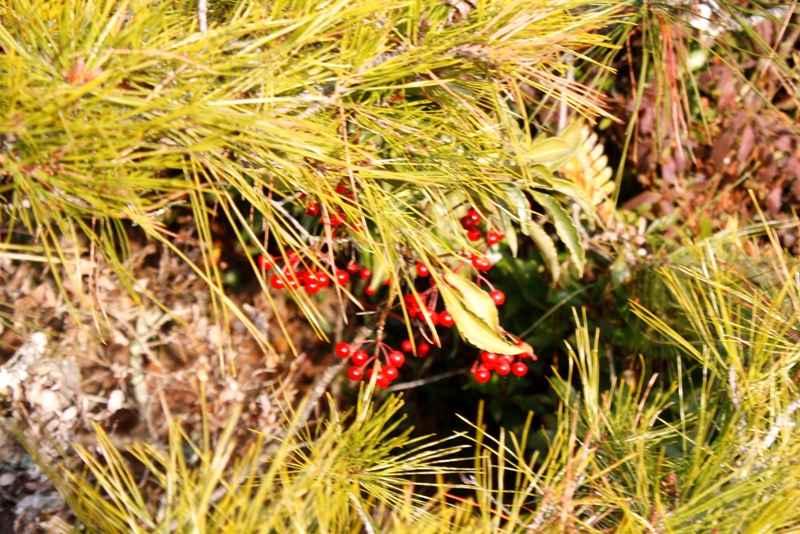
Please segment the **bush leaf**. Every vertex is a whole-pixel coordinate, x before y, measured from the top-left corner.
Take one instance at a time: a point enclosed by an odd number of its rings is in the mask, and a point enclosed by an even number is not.
[[[528,234],[534,242],[541,253],[553,278],[554,286],[560,277],[561,266],[558,258],[558,254],[554,243],[548,234],[540,227],[534,224],[530,225]]]
[[[447,309],[451,315],[462,337],[470,343],[480,349],[499,354],[520,354],[526,350],[506,341],[486,323],[473,313],[467,310],[458,294],[450,288],[442,284],[439,288]]]
[[[570,259],[578,271],[579,277],[583,277],[583,272],[585,265],[585,253],[578,230],[564,208],[549,195],[536,192],[532,194],[537,203],[541,205],[553,219],[556,231],[559,237],[565,244],[570,253]]]
[[[444,277],[445,281],[453,286],[460,294],[461,299],[466,309],[471,312],[486,323],[492,329],[497,332],[499,331],[499,314],[496,306],[489,294],[482,290],[474,283],[451,272],[447,272]]]

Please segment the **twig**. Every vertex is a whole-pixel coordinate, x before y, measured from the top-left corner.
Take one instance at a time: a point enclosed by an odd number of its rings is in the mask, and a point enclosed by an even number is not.
[[[425,378],[399,383],[384,390],[388,393],[414,388],[422,386],[449,378],[456,375],[465,374],[468,370],[468,368],[461,368]]]
[[[314,245],[321,241],[323,238],[311,234],[301,225],[299,221],[290,214],[283,206],[284,201],[277,201],[265,196],[266,201],[277,211],[280,212],[308,243]],[[354,239],[348,237],[332,239],[328,242],[333,245],[350,242]]]
[[[202,33],[206,33],[208,28],[207,20],[208,8],[208,0],[198,0],[198,9],[199,31]]]
[[[771,447],[774,443],[783,426],[788,424],[793,413],[800,408],[800,398],[790,404],[784,412],[771,427],[767,434],[762,447],[762,451],[765,451]]]
[[[368,516],[364,510],[360,503],[353,493],[348,492],[350,499],[354,504],[357,512],[362,522],[365,531],[369,534],[375,534],[375,531]]]

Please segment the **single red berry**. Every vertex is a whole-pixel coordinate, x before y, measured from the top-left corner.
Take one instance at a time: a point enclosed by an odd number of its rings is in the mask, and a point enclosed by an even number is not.
[[[402,352],[398,351],[392,351],[388,354],[387,359],[390,364],[395,367],[400,367],[404,364],[405,360],[405,356]]]
[[[487,351],[483,351],[480,356],[482,364],[488,369],[493,369],[496,365],[499,359],[498,355]]]
[[[319,280],[317,276],[313,271],[309,270],[304,270],[306,271],[302,271],[300,278],[302,284],[307,284],[313,282],[319,283]]]
[[[423,341],[418,344],[417,349],[417,356],[422,357],[424,357],[430,352],[431,346],[426,342]]]
[[[365,350],[357,350],[351,355],[351,360],[353,364],[359,366],[363,366],[369,360],[369,356]]]
[[[502,305],[505,301],[505,295],[502,291],[498,290],[495,290],[490,292],[490,296],[493,301],[497,306]]]
[[[502,376],[507,376],[511,371],[511,367],[509,363],[505,361],[501,361],[496,364],[495,368],[495,372]]]
[[[439,315],[435,311],[428,309],[420,310],[420,318],[427,323],[428,319],[432,325],[435,326],[439,323]]]
[[[370,286],[366,288],[365,292],[366,294],[371,296],[376,294],[378,290],[376,289],[378,288]]]
[[[363,279],[369,279],[372,275],[371,271],[367,268],[362,268],[359,272],[359,276]]]
[[[299,199],[304,200],[307,198],[307,194],[306,193],[302,193],[299,195]]]
[[[376,381],[376,386],[380,388],[387,388],[390,384],[390,379],[386,376],[381,376],[380,373]]]
[[[492,266],[491,262],[487,258],[480,256],[474,256],[471,262],[472,266],[478,270],[483,271],[488,271]]]
[[[405,352],[412,352],[412,344],[411,340],[407,339],[401,342],[401,349]]]
[[[399,376],[398,370],[396,367],[389,365],[381,369],[387,379],[391,381],[395,380]]]
[[[460,222],[463,228],[468,230],[474,228],[476,225],[478,223],[468,216],[465,216],[460,219]]]
[[[341,342],[336,345],[335,350],[337,356],[343,359],[348,358],[351,353],[351,348],[346,342]]]
[[[528,371],[528,367],[522,362],[516,362],[511,366],[511,370],[514,375],[520,377],[525,375]]]
[[[490,230],[486,236],[486,240],[489,245],[493,245],[498,243],[504,238],[503,234],[495,230]]]
[[[343,214],[338,213],[334,213],[330,218],[329,222],[332,227],[336,227],[337,228],[343,226],[345,223],[345,219],[343,215]]]
[[[342,194],[346,192],[347,191],[347,187],[343,185],[337,185],[335,189],[336,192],[340,194]]]
[[[261,254],[258,258],[258,264],[262,269],[266,270],[271,269],[274,265],[274,259],[271,255],[267,254]]]
[[[329,286],[330,282],[330,278],[327,273],[326,273],[322,271],[318,271],[316,274],[317,279],[321,287],[325,287]]]
[[[439,324],[445,327],[449,328],[453,326],[455,322],[451,314],[447,311],[444,311],[439,314]]]
[[[315,216],[319,215],[320,211],[320,207],[318,203],[315,202],[307,206],[306,211],[307,215]]]
[[[363,377],[364,375],[363,370],[357,367],[351,367],[348,371],[348,375],[351,380],[356,381],[360,381]]]
[[[321,289],[321,285],[319,281],[316,281],[312,280],[305,283],[305,290],[310,294],[315,294]]]
[[[349,273],[345,270],[337,270],[336,273],[336,277],[337,281],[340,285],[344,285],[350,282],[350,277]]]
[[[349,262],[347,266],[346,265],[346,269],[349,273],[354,274],[359,272],[359,268],[357,264],[354,262]]]
[[[385,286],[390,286],[392,281],[392,278],[390,277],[388,277],[384,283]]]
[[[477,369],[474,373],[475,380],[479,383],[484,383],[488,382],[491,378],[491,371],[482,367]]]
[[[467,214],[467,216],[477,224],[481,222],[481,217],[479,213],[474,208],[470,208],[470,209]]]
[[[417,274],[421,277],[426,277],[430,275],[430,271],[428,267],[428,266],[423,263],[418,263],[416,267]]]
[[[504,354],[500,354],[502,355],[498,355],[499,359],[499,361],[503,361],[508,364],[509,364],[509,366],[514,363],[515,359],[515,355]]]
[[[472,228],[468,230],[467,235],[468,240],[472,241],[473,242],[480,240],[483,235],[481,230],[479,229],[481,228]]]
[[[270,279],[270,283],[272,287],[279,290],[284,288],[285,286],[284,282],[280,277],[279,275],[275,274],[276,275],[272,275]]]

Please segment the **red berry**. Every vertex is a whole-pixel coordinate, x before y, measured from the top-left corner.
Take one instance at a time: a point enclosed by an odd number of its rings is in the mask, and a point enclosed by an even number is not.
[[[412,352],[412,344],[411,340],[407,339],[401,342],[401,349],[405,352]]]
[[[315,203],[308,205],[306,209],[306,212],[308,215],[315,216],[319,215],[320,209],[320,208],[319,204],[315,202]]]
[[[474,208],[469,210],[466,216],[461,219],[462,227],[469,230],[475,227],[481,220],[481,218],[477,211]]]
[[[349,273],[345,270],[337,270],[336,273],[336,277],[337,281],[340,285],[344,285],[350,282],[350,277]]]
[[[420,310],[420,318],[427,323],[428,319],[432,325],[435,326],[439,323],[439,315],[435,311],[428,309]]]
[[[495,367],[495,372],[502,376],[507,376],[511,371],[511,367],[509,363],[505,361],[499,361]]]
[[[302,284],[307,284],[313,282],[319,283],[319,280],[317,276],[312,270],[306,270],[301,273],[300,279]]]
[[[335,189],[336,192],[340,194],[342,194],[346,192],[347,191],[347,187],[343,185],[337,185]]]
[[[322,271],[318,271],[316,274],[317,279],[321,287],[325,287],[329,286],[330,282],[330,278],[327,273],[326,273]]]
[[[370,286],[366,288],[365,292],[366,294],[371,296],[376,294],[378,290],[376,289],[378,288]]]
[[[487,258],[480,256],[474,256],[471,262],[472,266],[478,270],[483,271],[488,271],[492,266],[491,262]]]
[[[383,368],[382,371],[384,375],[389,381],[393,381],[397,378],[399,374],[397,368],[390,365]]]
[[[425,357],[430,351],[431,347],[427,342],[421,341],[417,347],[417,356],[421,357]]]
[[[305,285],[305,290],[310,294],[316,294],[321,288],[322,287],[319,281],[317,281],[311,280],[313,281],[308,281]]]
[[[509,366],[514,363],[515,359],[515,356],[507,354],[501,354],[503,355],[498,355],[499,361],[503,361],[508,364],[509,364]]]
[[[332,227],[340,227],[344,225],[345,224],[345,220],[343,215],[339,213],[334,213],[330,218],[329,222]]]
[[[498,355],[487,351],[483,351],[480,356],[484,367],[491,370],[495,367],[499,359]]]
[[[511,366],[511,370],[514,375],[520,377],[525,375],[528,371],[528,367],[522,362],[516,362]]]
[[[359,268],[357,264],[354,262],[349,262],[346,268],[347,271],[352,274],[359,272]]]
[[[353,364],[359,366],[363,366],[369,360],[369,356],[365,350],[357,350],[351,355],[351,360]]]
[[[271,255],[267,254],[261,254],[258,258],[258,264],[262,269],[266,270],[271,269],[274,265],[274,259]]]
[[[376,381],[376,386],[380,388],[387,388],[390,384],[390,379],[386,376],[381,376],[380,373]]]
[[[490,296],[496,305],[502,305],[505,301],[505,295],[502,291],[498,290],[495,290],[490,292]]]
[[[371,271],[367,268],[362,268],[359,272],[359,276],[363,279],[369,279],[372,275]]]
[[[482,367],[477,369],[474,373],[475,380],[479,383],[484,383],[488,382],[491,378],[491,371]]]
[[[270,279],[270,283],[272,287],[279,290],[284,288],[285,286],[284,282],[280,277],[279,275],[275,274],[276,275],[272,275]]]
[[[483,235],[481,230],[478,228],[472,228],[468,230],[467,235],[468,240],[469,240],[473,242],[480,240]]]
[[[335,350],[337,356],[343,359],[348,358],[351,353],[351,348],[346,342],[341,342],[336,345]]]
[[[430,271],[428,267],[423,263],[418,263],[416,267],[417,274],[421,277],[426,277],[430,275]]]
[[[362,370],[357,367],[351,367],[348,371],[348,375],[351,380],[355,381],[359,381],[363,378],[364,374]]]
[[[490,230],[486,236],[486,240],[489,245],[493,245],[496,244],[502,240],[504,236],[503,234],[495,230]]]
[[[451,314],[447,311],[444,311],[439,314],[439,324],[445,327],[449,328],[453,326],[455,322]]]
[[[405,361],[405,357],[403,353],[399,351],[392,351],[388,354],[387,359],[390,364],[395,367],[401,367]]]

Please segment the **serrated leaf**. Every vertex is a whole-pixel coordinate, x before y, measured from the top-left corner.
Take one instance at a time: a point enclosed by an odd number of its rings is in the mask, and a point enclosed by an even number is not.
[[[551,196],[537,192],[531,193],[538,204],[539,203],[552,218],[557,233],[559,237],[564,243],[570,253],[570,259],[578,271],[579,278],[583,276],[583,272],[585,265],[585,252],[583,248],[579,232],[566,210],[556,201]]]
[[[559,138],[563,140],[569,149],[571,154],[577,150],[583,141],[583,121],[579,120],[576,120],[559,135]]]
[[[556,168],[562,164],[572,155],[572,151],[567,143],[561,139],[552,137],[540,141],[534,142],[530,148],[526,150],[524,157],[529,163],[543,165],[550,169]]]
[[[447,309],[451,315],[462,337],[475,346],[480,349],[499,354],[519,354],[525,352],[523,348],[518,347],[506,341],[483,321],[465,308],[457,293],[442,284],[439,288]]]
[[[497,308],[494,302],[489,295],[472,282],[451,272],[447,272],[444,277],[445,281],[451,285],[457,290],[466,309],[471,312],[483,321],[496,332],[499,332],[499,316]]]
[[[574,201],[589,218],[590,222],[593,222],[593,216],[595,212],[593,202],[586,193],[573,184],[565,180],[554,178],[548,185],[555,191],[561,193]]]
[[[514,258],[516,258],[518,253],[518,240],[516,230],[509,216],[505,212],[501,211],[498,213],[500,221],[500,227],[504,234],[506,242]]]
[[[531,222],[531,212],[527,197],[518,186],[511,184],[505,184],[503,189],[510,204],[506,207],[516,215],[518,221],[523,232],[527,235],[526,228]],[[500,200],[505,204],[505,199]]]
[[[543,229],[536,225],[531,225],[529,229],[529,235],[540,251],[553,277],[554,285],[560,277],[561,268],[556,248],[554,242],[550,237]]]

